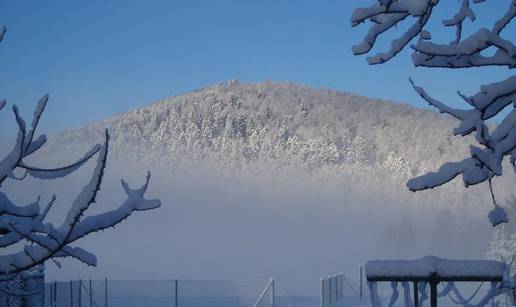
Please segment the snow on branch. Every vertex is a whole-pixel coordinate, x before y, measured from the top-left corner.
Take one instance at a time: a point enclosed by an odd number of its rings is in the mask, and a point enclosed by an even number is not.
[[[456,38],[455,42],[457,43],[460,42],[462,33],[462,25],[465,19],[468,18],[472,21],[473,21],[477,18],[476,17],[475,13],[471,9],[469,4],[469,0],[462,0],[462,2],[460,10],[450,19],[442,21],[445,26],[455,26],[456,28]]]
[[[384,1],[378,0],[372,6],[356,9],[351,18],[352,27],[368,21],[372,24],[362,43],[352,47],[353,53],[357,55],[369,53],[373,48],[379,36],[394,28],[402,21],[409,17],[416,19],[413,25],[397,39],[392,40],[390,51],[366,58],[370,65],[383,63],[391,59],[402,50],[419,34],[419,39],[409,46],[413,50],[412,59],[414,66],[453,68],[465,68],[487,66],[501,66],[511,69],[516,68],[516,47],[511,40],[502,36],[516,16],[516,0],[511,0],[508,7],[490,29],[482,28],[464,38],[462,34],[464,22],[477,20],[471,3],[480,3],[484,0],[462,0],[458,10],[452,17],[443,21],[444,27],[456,27],[455,40],[448,43],[437,43],[433,41],[430,32],[425,28],[434,8],[439,4],[439,0],[412,0]],[[412,179],[407,182],[408,188],[413,191],[429,189],[442,185],[461,175],[465,186],[481,183],[503,174],[503,159],[508,156],[515,172],[516,170],[516,94],[516,76],[512,76],[504,80],[481,86],[476,94],[468,96],[458,91],[459,98],[468,104],[469,109],[461,109],[453,108],[429,95],[423,88],[410,81],[418,95],[440,112],[447,114],[459,120],[459,125],[453,130],[454,134],[464,136],[475,132],[475,137],[479,146],[470,146],[469,157],[462,161],[446,163],[438,170]],[[496,127],[493,132],[489,132],[486,121],[498,115],[512,104],[512,109]],[[504,216],[496,213],[501,209],[493,199],[494,207],[492,214]],[[481,54],[488,49],[495,49],[494,55]]]
[[[67,166],[55,168],[44,168],[29,166],[24,163],[23,159],[39,150],[47,142],[44,135],[34,139],[35,132],[48,100],[47,94],[39,102],[34,114],[30,129],[26,129],[26,124],[19,114],[18,109],[13,105],[13,111],[18,127],[18,134],[13,148],[0,163],[0,184],[8,178],[21,179],[14,176],[14,171],[19,168],[35,178],[44,179],[53,179],[67,176],[81,167],[97,153],[97,163],[89,182],[81,191],[71,205],[61,226],[57,227],[43,221],[57,198],[53,196],[51,201],[41,210],[40,199],[26,206],[21,206],[12,202],[5,193],[0,192],[0,248],[5,248],[17,243],[26,243],[22,250],[9,254],[0,256],[0,281],[10,280],[22,273],[55,258],[72,257],[88,265],[96,266],[97,262],[95,255],[71,244],[89,234],[117,225],[136,211],[145,211],[157,208],[161,205],[160,200],[149,200],[144,198],[150,179],[150,173],[148,173],[144,185],[138,189],[131,189],[126,182],[122,180],[122,186],[127,195],[127,199],[116,209],[101,214],[84,217],[87,211],[96,201],[97,194],[100,189],[107,161],[109,145],[109,133],[105,131],[105,141],[103,145],[96,145],[79,160]],[[5,106],[5,102],[0,102],[0,109]]]
[[[476,141],[485,148],[470,146],[471,159],[466,159],[460,167],[456,163],[444,165],[438,172],[421,176],[408,182],[409,189],[413,191],[435,187],[449,181],[461,173],[466,175],[471,174],[465,170],[474,170],[473,180],[468,176],[463,179],[466,186],[482,182],[490,178],[484,174],[486,170],[500,177],[503,171],[502,164],[504,156],[513,156],[516,145],[516,110],[512,110],[502,121],[491,134],[484,122],[500,112],[508,105],[516,102],[516,76],[512,76],[506,80],[481,87],[478,93],[470,97],[462,96],[473,108],[469,110],[460,110],[452,108],[428,95],[424,89],[413,84],[416,91],[423,99],[436,108],[442,113],[446,113],[460,120],[460,124],[453,132],[457,135],[467,135],[476,130]],[[454,176],[450,176],[450,165],[454,166]],[[514,165],[514,159],[510,160]],[[435,179],[440,176],[440,180]]]
[[[378,37],[396,26],[408,17],[415,19],[411,27],[396,39],[392,40],[390,50],[367,58],[369,64],[379,64],[389,61],[407,46],[417,35],[421,36],[418,41],[410,46],[415,52],[411,58],[416,66],[458,68],[496,65],[514,68],[516,64],[515,47],[512,42],[501,37],[502,31],[509,25],[516,15],[516,1],[512,0],[507,12],[495,23],[492,29],[481,29],[463,40],[462,35],[463,24],[467,18],[472,22],[477,19],[470,5],[470,0],[463,0],[458,12],[451,18],[443,21],[444,26],[456,27],[456,39],[448,44],[439,44],[432,42],[430,33],[425,28],[434,8],[439,4],[439,0],[402,0],[394,2],[379,1],[368,7],[355,9],[351,18],[352,28],[368,21],[372,24],[367,34],[361,43],[352,47],[354,55],[368,54],[372,49]],[[498,49],[495,55],[485,57],[480,53],[490,47]],[[483,1],[472,1],[477,4]]]
[[[130,216],[134,211],[147,211],[160,207],[160,201],[155,199],[151,200],[144,199],[144,195],[146,191],[150,177],[150,171],[147,175],[146,183],[141,188],[133,190],[122,179],[122,185],[127,195],[127,199],[115,210],[97,215],[87,217],[81,222],[75,228],[70,237],[71,240],[76,240],[91,233],[111,227],[121,222]]]
[[[31,167],[24,164],[23,159],[32,154],[43,146],[46,142],[46,136],[42,135],[34,141],[33,138],[40,118],[49,96],[45,95],[40,101],[33,118],[31,129],[27,133],[25,122],[19,115],[17,107],[13,105],[13,110],[18,126],[18,135],[14,146],[10,153],[0,162],[0,187],[4,180],[9,177],[14,178],[14,171],[19,168],[26,170],[27,173],[34,177],[44,179],[53,179],[66,176],[79,168],[85,163],[100,149],[99,145],[94,146],[85,156],[76,162],[70,165],[56,168],[48,168],[46,169]]]
[[[39,206],[38,201],[25,206],[19,206],[12,203],[4,193],[0,192],[0,215],[6,214],[21,217],[34,217],[39,215]]]
[[[416,19],[412,26],[403,34],[398,38],[391,41],[391,48],[387,51],[367,58],[369,64],[380,64],[388,61],[398,54],[415,37],[420,34],[430,17],[434,6],[438,3],[438,0],[403,0],[395,2],[389,1],[380,1],[376,4],[366,8],[359,8],[355,10],[352,16],[351,21],[353,27],[358,25],[368,20],[373,23],[368,33],[362,43],[353,46],[352,50],[355,55],[359,55],[367,53],[372,49],[378,36],[390,29],[394,28],[402,21],[410,16]]]
[[[496,32],[485,29],[480,29],[474,34],[463,40],[456,43],[446,44],[437,44],[426,41],[420,41],[416,44],[410,45],[416,52],[413,56],[413,61],[416,66],[459,68],[485,66],[506,66],[513,69],[516,65],[516,48],[511,42],[500,37]],[[480,53],[491,47],[495,47],[498,51],[492,56],[485,57]]]
[[[490,175],[489,169],[484,166],[480,161],[474,158],[469,158],[462,161],[445,163],[437,172],[430,172],[424,175],[411,179],[407,183],[407,187],[412,191],[418,191],[437,187],[446,183],[458,176],[462,174],[465,186],[473,185],[484,181],[488,179]]]
[[[450,107],[445,104],[431,97],[422,87],[418,86],[410,79],[411,84],[415,90],[419,95],[421,97],[431,105],[439,110],[439,112],[448,114],[462,121],[461,122],[460,126],[454,130],[455,135],[456,134],[466,135],[475,130],[480,120],[481,114],[478,110],[473,109],[469,110],[461,110]]]
[[[410,46],[415,52],[411,58],[416,66],[433,67],[461,68],[485,66],[505,66],[513,69],[516,65],[516,47],[511,41],[501,37],[501,33],[512,21],[516,15],[516,1],[512,0],[507,12],[496,22],[491,30],[484,28],[480,29],[475,33],[466,38],[461,41],[462,27],[462,23],[466,16],[470,17],[471,21],[475,20],[474,12],[469,8],[469,0],[463,0],[463,4],[459,13],[451,20],[445,21],[444,24],[448,26],[453,25],[457,25],[457,37],[456,41],[446,44],[439,44],[428,41],[420,41]],[[490,56],[485,56],[481,54],[482,52],[491,47],[496,49],[495,55]]]

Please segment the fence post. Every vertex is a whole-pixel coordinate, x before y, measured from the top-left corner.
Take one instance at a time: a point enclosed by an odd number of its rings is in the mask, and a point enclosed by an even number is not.
[[[344,294],[344,276],[342,272],[341,272],[338,279],[339,281],[339,292],[338,299],[339,299],[343,298]]]
[[[105,278],[105,305],[103,306],[108,307],[108,280],[109,279]]]
[[[93,296],[92,285],[92,281],[90,277],[89,282],[89,289],[90,303],[90,307],[93,307]]]
[[[10,306],[11,305],[10,300],[10,295],[6,295],[6,300],[7,306]],[[7,283],[6,287],[8,291],[9,289],[10,288],[8,284]]]
[[[73,307],[73,284],[71,279],[69,283],[70,285],[70,306]]]
[[[329,305],[332,305],[332,289],[331,276],[328,276],[328,279],[329,283],[328,281],[329,295]]]
[[[272,284],[271,291],[271,301],[272,307],[275,307],[275,280],[273,279],[271,279],[271,286]]]
[[[359,267],[359,291],[360,297],[362,300],[363,294],[363,268],[361,264]]]
[[[54,307],[56,307],[58,302],[57,295],[57,281],[54,281]]]
[[[336,275],[334,276],[335,282],[335,302],[338,302],[338,292],[339,288],[338,283],[338,275]]]
[[[80,279],[79,282],[79,290],[78,294],[79,298],[78,303],[78,307],[81,307],[82,303],[82,279]]]
[[[331,284],[332,292],[330,294],[332,297],[332,304],[335,304],[336,302],[336,293],[337,289],[335,281],[336,278],[334,277],[337,275],[334,275],[330,277],[330,281],[329,281]]]
[[[321,307],[325,307],[325,294],[324,283],[324,279],[322,278],[320,279],[321,285]]]
[[[340,279],[339,275],[338,274],[335,276],[336,280],[336,302],[338,302],[340,297],[339,293],[340,287],[339,279]]]
[[[438,300],[437,293],[437,282],[431,281],[430,284],[430,307],[437,307],[437,298]]]
[[[419,307],[419,295],[418,286],[418,282],[414,281],[416,282],[413,282],[414,294],[413,293],[414,297],[414,305],[415,307]]]
[[[335,277],[336,280],[335,281],[336,286],[335,297],[336,297],[335,301],[338,302],[340,298],[340,290],[341,286],[340,281],[340,276],[338,273]]]
[[[341,273],[341,298],[344,298],[344,286],[345,278],[344,274]]]
[[[176,278],[174,281],[174,307],[178,307],[178,281]]]

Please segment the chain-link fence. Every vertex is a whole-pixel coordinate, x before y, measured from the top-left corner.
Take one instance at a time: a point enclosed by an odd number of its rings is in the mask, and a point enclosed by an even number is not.
[[[45,307],[161,307],[274,307],[274,281],[237,281],[215,280],[209,281],[195,280],[142,281],[126,280],[82,280],[62,282],[54,282],[45,284]]]
[[[351,307],[369,304],[367,298],[362,295],[362,287],[359,285],[353,285],[344,274],[338,274],[324,278],[321,278],[321,301],[320,305],[323,307],[340,306],[344,306]]]
[[[41,303],[43,299],[43,295],[44,275],[42,266],[39,266],[34,269],[23,273],[11,280],[2,282],[0,284],[0,306],[5,307],[41,307]]]

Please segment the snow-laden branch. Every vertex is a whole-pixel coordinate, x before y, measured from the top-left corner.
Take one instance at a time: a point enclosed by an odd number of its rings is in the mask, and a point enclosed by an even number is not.
[[[415,66],[451,68],[465,68],[487,66],[502,66],[511,69],[516,68],[516,47],[512,41],[502,36],[516,16],[516,0],[511,0],[508,7],[490,29],[481,28],[467,37],[463,38],[463,24],[469,19],[472,23],[477,19],[470,0],[461,0],[458,11],[450,18],[443,21],[444,27],[456,27],[455,40],[448,43],[437,43],[433,41],[430,32],[425,28],[434,8],[439,4],[439,0],[413,0],[383,1],[379,0],[371,6],[356,9],[351,18],[352,27],[368,21],[372,24],[362,42],[352,48],[354,54],[366,54],[372,50],[379,36],[394,28],[402,21],[409,17],[416,19],[413,25],[397,39],[392,40],[390,51],[366,58],[370,65],[383,63],[391,59],[402,50],[419,34],[419,39],[410,45],[413,51],[412,60]],[[420,86],[416,85],[410,80],[415,90],[421,98],[441,112],[458,119],[461,123],[453,130],[454,134],[464,136],[474,132],[479,146],[470,146],[469,157],[462,161],[447,163],[436,171],[412,179],[407,182],[408,188],[413,191],[435,188],[461,175],[465,186],[477,184],[503,174],[503,159],[508,156],[516,172],[516,110],[516,76],[512,76],[504,80],[481,86],[479,92],[469,97],[458,91],[459,97],[468,104],[469,109],[457,109],[431,96]],[[491,134],[485,122],[498,115],[512,104],[513,108]],[[505,211],[495,203],[490,216],[506,216]],[[494,54],[488,55],[482,54],[489,49],[494,49]],[[493,225],[498,224],[499,219],[492,219]],[[484,0],[473,0],[472,3],[480,3]]]
[[[430,172],[424,175],[411,179],[407,183],[407,187],[412,191],[418,191],[437,187],[446,183],[458,176],[462,174],[465,186],[473,185],[484,181],[488,179],[490,175],[489,169],[484,166],[481,162],[473,158],[469,158],[462,161],[445,163],[437,172]]]
[[[448,44],[439,44],[432,42],[430,33],[425,27],[432,14],[433,8],[439,4],[439,0],[402,0],[398,1],[380,1],[368,7],[354,9],[351,19],[351,25],[354,27],[367,21],[372,23],[371,27],[361,43],[351,47],[354,55],[368,54],[374,46],[378,37],[391,29],[395,28],[408,17],[415,19],[411,27],[396,39],[392,40],[390,50],[367,58],[368,64],[379,64],[389,61],[406,47],[413,39],[419,35],[420,39],[410,46],[415,52],[411,58],[416,66],[459,68],[497,65],[512,68],[516,65],[515,55],[516,51],[514,44],[510,41],[501,37],[502,32],[512,21],[516,15],[516,0],[512,0],[510,5],[505,14],[496,22],[491,30],[483,28],[466,38],[462,38],[463,24],[467,18],[472,22],[476,20],[476,16],[470,5],[470,0],[462,0],[459,10],[452,18],[443,21],[444,26],[456,27],[456,39]],[[485,56],[480,53],[491,47],[497,48],[497,52],[491,56]],[[483,1],[472,1],[477,4]]]
[[[483,66],[506,66],[513,69],[516,65],[516,48],[511,42],[500,37],[496,32],[485,29],[480,29],[466,39],[456,43],[446,44],[437,44],[427,41],[420,41],[416,44],[410,45],[416,52],[413,56],[413,61],[416,66],[460,68]],[[491,47],[495,47],[498,51],[492,56],[485,57],[480,53]]]
[[[148,211],[160,207],[160,201],[156,199],[148,200],[143,198],[150,178],[150,173],[148,173],[146,183],[138,189],[131,189],[122,179],[122,184],[127,195],[127,199],[115,210],[97,215],[87,217],[81,222],[75,228],[70,237],[71,240],[76,240],[91,233],[111,227],[115,224],[118,224],[130,216],[134,211]]]
[[[101,214],[89,216],[81,220],[77,218],[82,210],[69,210],[75,214],[69,214],[72,218],[68,218],[59,229],[55,229],[51,224],[43,224],[38,221],[32,223],[12,223],[11,228],[17,235],[36,245],[25,246],[24,250],[8,256],[0,256],[0,280],[7,280],[13,278],[19,273],[42,263],[51,258],[64,257],[73,257],[88,265],[96,266],[97,262],[96,257],[88,251],[69,245],[89,234],[115,226],[130,216],[133,212],[150,210],[160,207],[160,200],[148,200],[144,198],[150,177],[149,172],[145,184],[139,189],[132,189],[123,181],[123,185],[128,197],[118,208]],[[93,180],[83,191],[88,191],[82,196],[87,199],[86,206],[82,213],[93,204],[95,191]],[[99,158],[98,163],[105,167],[105,161]],[[97,177],[98,168],[91,178]],[[68,224],[72,220],[72,225]]]
[[[411,58],[416,66],[433,67],[461,68],[485,66],[505,66],[509,68],[516,68],[516,47],[511,41],[501,37],[501,32],[509,25],[516,15],[516,1],[512,0],[510,5],[505,14],[496,22],[491,30],[484,28],[480,29],[461,41],[462,23],[467,15],[473,22],[475,18],[473,11],[469,7],[469,0],[463,0],[463,4],[460,11],[454,19],[443,22],[448,26],[453,25],[457,26],[457,37],[456,41],[446,44],[439,44],[428,41],[420,41],[410,46],[416,51]],[[485,56],[480,53],[491,47],[496,49],[495,55]]]
[[[450,19],[442,21],[445,26],[455,26],[456,28],[456,38],[455,43],[459,43],[461,39],[462,31],[462,25],[466,18],[468,18],[472,21],[473,21],[477,18],[476,17],[475,13],[471,9],[469,4],[469,0],[462,0],[462,2],[460,10]]]
[[[72,173],[78,169],[83,165],[100,150],[101,146],[100,145],[96,145],[81,158],[75,162],[69,165],[61,167],[55,168],[40,168],[29,166],[23,163],[24,162],[19,163],[18,167],[27,171],[27,173],[36,178],[43,179],[53,179],[65,177]]]
[[[25,206],[20,206],[16,205],[10,201],[6,194],[0,192],[0,218],[4,215],[9,215],[21,217],[35,217],[39,215],[39,203],[35,202]]]
[[[66,176],[78,169],[85,163],[100,149],[99,145],[94,146],[85,156],[74,163],[70,165],[56,168],[39,168],[26,165],[23,161],[24,158],[32,154],[43,146],[46,142],[47,138],[43,135],[34,140],[34,135],[41,116],[48,100],[48,95],[45,95],[39,102],[33,117],[31,128],[27,131],[25,122],[19,115],[17,107],[13,105],[13,112],[15,116],[18,127],[18,135],[16,139],[14,147],[11,151],[4,159],[0,161],[0,187],[4,180],[9,177],[14,178],[14,171],[18,168],[26,170],[28,174],[34,177],[44,179],[53,179]]]
[[[506,80],[481,87],[478,93],[470,97],[462,96],[473,108],[469,110],[461,110],[453,108],[429,96],[423,88],[414,85],[414,89],[422,98],[441,112],[446,113],[460,120],[460,124],[453,132],[457,135],[466,135],[476,130],[476,139],[484,148],[473,146],[469,147],[471,158],[458,163],[447,163],[435,173],[430,173],[410,180],[407,185],[413,191],[436,187],[449,181],[460,174],[464,174],[464,182],[466,186],[482,182],[489,178],[487,171],[499,176],[503,173],[502,163],[505,156],[513,156],[516,148],[516,110],[512,110],[502,121],[491,134],[485,124],[485,120],[492,118],[510,104],[516,102],[516,76],[512,76]],[[514,159],[510,159],[513,164]]]
[[[352,27],[368,20],[375,24],[373,24],[365,38],[360,44],[353,46],[352,50],[355,55],[368,53],[374,45],[378,36],[390,29],[394,28],[402,21],[411,16],[416,19],[412,26],[403,34],[399,38],[392,40],[390,50],[367,58],[369,64],[380,64],[388,61],[401,52],[410,41],[415,37],[420,34],[430,17],[434,6],[438,3],[438,0],[402,0],[397,2],[387,1],[389,2],[382,1],[372,6],[365,8],[359,8],[354,11],[351,19]]]
[[[40,119],[49,97],[45,95],[39,102],[33,117],[30,129],[27,129],[24,120],[20,117],[17,107],[12,107],[18,127],[18,135],[12,150],[0,163],[0,184],[8,178],[16,178],[13,173],[17,169],[21,169],[33,177],[43,179],[52,179],[66,176],[78,169],[98,153],[97,163],[89,182],[84,187],[72,203],[61,226],[57,227],[44,221],[56,199],[55,195],[42,211],[40,205],[40,199],[26,206],[20,206],[12,202],[4,193],[0,192],[0,248],[5,248],[14,244],[22,242],[27,242],[23,249],[14,253],[0,256],[0,281],[15,278],[18,274],[42,264],[49,260],[62,257],[72,257],[88,265],[96,266],[97,262],[95,255],[71,244],[87,235],[116,225],[124,220],[136,211],[144,211],[157,208],[161,205],[159,200],[149,200],[144,198],[150,178],[150,173],[148,173],[144,185],[138,189],[131,189],[126,182],[122,180],[122,186],[127,195],[127,199],[116,209],[101,214],[84,217],[87,211],[96,201],[97,194],[100,189],[107,161],[109,145],[109,133],[105,131],[105,141],[102,146],[97,145],[76,162],[64,167],[54,168],[42,168],[25,165],[24,158],[40,149],[46,143],[46,136],[41,136],[34,140],[34,136]],[[6,103],[0,103],[2,108]]]
[[[426,101],[432,106],[438,109],[440,113],[445,113],[451,115],[457,119],[462,120],[460,126],[454,130],[454,135],[466,135],[470,133],[475,130],[477,126],[481,121],[481,112],[477,110],[473,109],[469,110],[462,110],[453,108],[435,99],[428,94],[422,87],[418,86],[410,79],[411,84],[417,93]]]

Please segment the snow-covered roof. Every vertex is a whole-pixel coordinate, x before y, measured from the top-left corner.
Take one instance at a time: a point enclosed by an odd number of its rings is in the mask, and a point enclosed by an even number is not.
[[[427,281],[433,279],[437,279],[441,281],[502,281],[503,268],[501,262],[489,260],[453,260],[443,259],[433,256],[428,256],[418,260],[376,260],[367,262],[365,269],[368,281]]]

